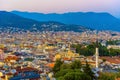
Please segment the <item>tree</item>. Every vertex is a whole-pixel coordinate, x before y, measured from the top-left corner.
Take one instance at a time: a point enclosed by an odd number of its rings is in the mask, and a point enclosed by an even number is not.
[[[64,80],[91,80],[91,77],[82,72],[69,72],[71,73],[67,73],[64,77]]]
[[[65,76],[62,76],[57,79],[58,80],[65,80],[64,77]]]
[[[94,76],[93,72],[91,70],[91,68],[90,68],[88,63],[86,61],[86,66],[83,68],[81,62],[78,60],[73,61],[71,64],[66,64],[62,62],[60,61],[62,60],[57,60],[53,69],[55,73],[55,76],[57,80],[93,80],[93,76]],[[83,69],[83,70],[82,72],[81,69]],[[68,66],[69,69],[67,69]]]
[[[99,52],[100,54],[98,55],[103,56],[115,56],[120,54],[120,50],[118,49],[107,49],[107,47],[106,46],[102,46],[99,42],[98,46],[96,43],[91,43],[91,44],[84,46],[86,45],[79,45],[81,44],[73,45],[71,46],[74,48],[76,48],[76,52],[80,54],[81,55],[87,56],[91,56],[95,54],[95,49],[97,45],[99,48]]]
[[[106,62],[106,59],[103,59],[103,62]]]
[[[67,73],[74,72],[74,70],[70,69],[66,69],[58,71],[55,75],[56,78],[58,78],[67,74]]]
[[[60,66],[60,70],[67,69],[71,69],[71,65],[69,64],[64,63]]]
[[[91,69],[90,66],[86,60],[86,64],[83,69],[85,71],[83,72],[90,76],[92,80],[95,78],[94,74]]]
[[[64,77],[65,80],[75,80],[75,76],[74,72],[69,72],[71,73],[67,73]]]
[[[62,59],[58,59],[57,61],[56,59],[56,62],[53,68],[53,72],[55,73],[59,71],[60,71],[60,66],[64,63],[60,60]]]
[[[116,78],[120,78],[120,70],[118,68],[119,72],[115,74],[116,76]]]
[[[101,73],[98,79],[99,80],[115,80],[115,74],[111,73]]]
[[[71,67],[71,69],[81,69],[82,66],[80,61],[78,60],[74,60],[76,61],[72,62]]]

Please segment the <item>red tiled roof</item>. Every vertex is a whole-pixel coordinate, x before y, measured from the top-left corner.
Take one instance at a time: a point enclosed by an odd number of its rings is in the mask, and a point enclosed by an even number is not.
[[[4,59],[7,60],[17,60],[20,59],[16,56],[8,56]]]
[[[5,76],[1,76],[1,78],[5,78]]]
[[[71,58],[63,58],[63,60],[71,61]]]
[[[55,64],[56,63],[47,63],[49,64],[45,65],[51,68],[53,68]]]
[[[20,69],[22,68],[16,68],[16,71],[20,72],[29,71],[39,71],[37,69],[30,67],[26,67],[24,68]]]
[[[120,58],[118,57],[99,57],[102,59],[107,59],[105,60],[111,63],[118,64],[120,64]]]
[[[8,73],[5,75],[14,75],[12,73]]]
[[[115,79],[118,80],[120,80],[120,78]]]

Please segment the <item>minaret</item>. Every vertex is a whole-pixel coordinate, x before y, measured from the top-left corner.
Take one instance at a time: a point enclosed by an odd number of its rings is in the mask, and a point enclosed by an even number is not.
[[[99,51],[98,44],[99,46],[98,39],[98,31],[96,34],[96,50],[95,54],[96,58],[96,68],[98,68],[99,64]]]
[[[96,53],[95,51],[96,61],[96,68],[98,68],[99,62],[99,50],[97,46],[96,49]]]

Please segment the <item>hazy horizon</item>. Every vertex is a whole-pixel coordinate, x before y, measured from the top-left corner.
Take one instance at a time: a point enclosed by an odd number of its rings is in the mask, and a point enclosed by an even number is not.
[[[30,1],[26,0],[0,0],[0,10],[3,11],[3,10],[6,11],[15,11],[13,10],[22,11],[34,12],[45,13],[60,13],[75,12],[106,12],[111,14],[115,16],[116,17],[120,17],[120,11],[119,9],[120,7],[119,2],[120,4],[120,0],[94,0],[90,1],[86,0],[73,0],[75,1],[71,0],[72,1],[68,0],[63,0],[65,1],[57,0],[28,0]]]
[[[50,13],[39,12],[35,11],[37,12],[33,11],[23,11],[17,10],[14,10],[10,11],[6,11],[9,12],[15,12],[13,11],[21,12],[32,13],[45,14],[61,14],[74,13],[108,13],[113,16],[120,19],[120,17],[117,17],[108,12],[96,12],[92,11],[86,12],[79,11],[69,12],[64,12],[60,13],[56,12],[48,12]],[[3,10],[1,11],[5,11],[7,10]]]

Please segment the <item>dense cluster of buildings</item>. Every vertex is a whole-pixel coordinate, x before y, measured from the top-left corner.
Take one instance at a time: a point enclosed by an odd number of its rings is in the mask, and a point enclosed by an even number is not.
[[[94,56],[86,57],[76,53],[75,49],[71,48],[70,45],[73,44],[88,44],[92,42],[96,42],[96,38],[100,41],[115,40],[119,40],[120,38],[120,33],[114,32],[100,31],[96,36],[96,31],[79,33],[71,32],[31,32],[27,31],[29,32],[11,33],[1,33],[0,36],[0,80],[48,80],[51,78],[54,80],[56,79],[53,76],[52,78],[53,73],[51,72],[56,60],[58,59],[62,59],[64,62],[68,63],[75,60],[81,60],[82,64],[84,64],[87,59],[88,63],[92,65],[93,67],[98,67],[98,63],[101,68],[102,69],[108,69],[108,67],[110,67],[110,69],[114,69],[118,67],[120,67],[120,62],[116,63],[110,61],[109,58],[101,57],[100,59],[97,54],[97,57],[96,57]],[[103,59],[105,58],[107,60],[106,63],[102,63],[104,62]],[[105,65],[109,66],[106,68],[104,68],[105,66]],[[97,60],[97,62],[96,63],[96,58]],[[116,59],[118,58],[117,56]],[[97,66],[96,65],[98,62]],[[112,62],[112,66],[111,64]]]

